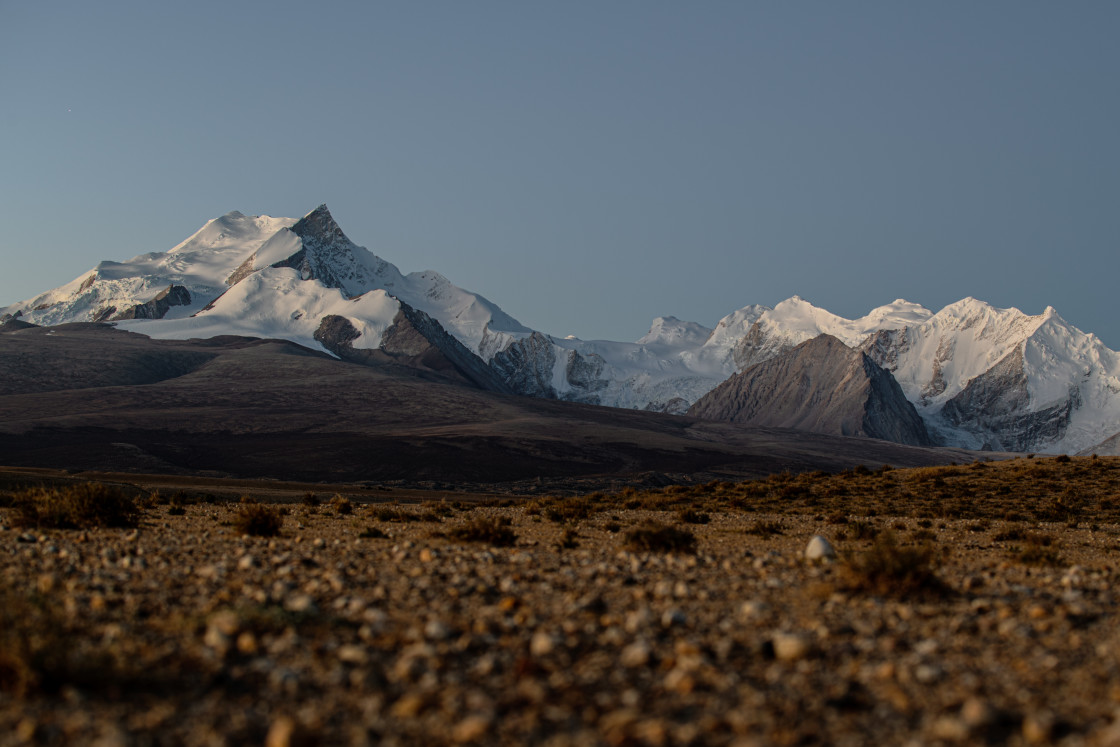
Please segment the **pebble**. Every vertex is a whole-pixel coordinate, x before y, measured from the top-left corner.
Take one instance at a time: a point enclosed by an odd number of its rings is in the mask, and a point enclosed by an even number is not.
[[[807,657],[811,650],[811,644],[807,636],[797,633],[778,632],[774,634],[771,640],[775,656],[778,660],[787,661],[794,661]]]
[[[533,656],[542,657],[550,654],[556,649],[556,640],[554,636],[544,631],[538,631],[531,637],[530,648],[530,652]]]
[[[649,663],[652,652],[651,646],[644,640],[638,640],[630,644],[623,649],[620,654],[619,661],[624,667],[632,668],[643,667]]]
[[[805,548],[804,555],[806,559],[811,561],[826,560],[836,560],[837,554],[835,549],[828,539],[821,535],[814,535],[810,540]]]

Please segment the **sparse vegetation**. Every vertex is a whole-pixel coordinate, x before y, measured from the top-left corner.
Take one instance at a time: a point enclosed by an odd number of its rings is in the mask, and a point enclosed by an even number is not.
[[[1013,546],[1008,550],[1011,558],[1026,565],[1047,566],[1059,565],[1063,563],[1059,550],[1058,544],[1054,538],[1047,534],[1031,532],[1024,532],[1019,535],[1022,545]]]
[[[711,518],[709,514],[691,508],[681,509],[677,516],[679,522],[691,524],[705,524],[709,523]]]
[[[636,552],[679,553],[696,553],[696,537],[691,531],[651,521],[625,532],[623,545],[626,549]]]
[[[244,535],[263,537],[271,537],[279,535],[283,522],[283,517],[277,509],[253,502],[242,504],[235,515],[232,525],[237,532]]]
[[[940,595],[946,590],[936,573],[938,552],[933,544],[925,543],[915,546],[901,546],[892,531],[888,530],[879,533],[869,550],[850,555],[844,565],[844,579],[846,589],[884,596],[906,597]]]
[[[373,519],[386,523],[438,522],[442,520],[440,514],[430,509],[420,512],[408,510],[399,507],[384,506],[373,509]]]
[[[557,544],[557,548],[561,550],[577,548],[580,545],[578,541],[579,535],[577,530],[571,527],[565,528],[559,541]]]
[[[331,506],[338,515],[349,515],[353,513],[354,507],[352,503],[349,499],[337,494],[331,498],[330,503]]]
[[[41,488],[24,491],[15,495],[12,502],[14,526],[38,528],[76,529],[116,527],[136,527],[141,513],[133,498],[117,487],[99,483],[87,483],[61,488]]]
[[[772,520],[756,520],[745,530],[747,534],[764,537],[766,537],[783,534],[784,528],[780,521]]]
[[[439,535],[447,539],[464,542],[483,543],[498,547],[506,547],[514,545],[518,537],[511,527],[510,519],[481,517],[451,528]]]

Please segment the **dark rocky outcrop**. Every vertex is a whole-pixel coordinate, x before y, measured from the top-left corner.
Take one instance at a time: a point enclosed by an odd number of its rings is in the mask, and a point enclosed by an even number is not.
[[[756,322],[750,328],[747,334],[733,347],[732,354],[737,370],[741,371],[755,364],[771,358],[790,349],[788,345],[771,340],[764,331],[760,323]]]
[[[564,375],[572,391],[565,393],[564,399],[591,404],[600,404],[600,398],[596,393],[606,388],[610,382],[601,378],[605,363],[602,357],[594,353],[584,355],[574,350],[570,350]]]
[[[493,356],[489,365],[514,393],[549,399],[557,399],[557,394],[552,382],[556,361],[553,343],[547,336],[535,330],[529,337],[511,342],[506,348]]]
[[[326,286],[339,289],[347,296],[359,294],[368,286],[372,279],[384,271],[389,266],[383,260],[370,256],[367,260],[371,258],[380,263],[372,266],[356,258],[355,252],[363,251],[344,234],[325,205],[321,205],[288,229],[300,237],[302,246],[299,251],[282,261],[275,263],[271,267],[285,267],[295,269],[303,280],[316,279]]]
[[[148,302],[136,305],[112,317],[112,321],[135,319],[162,319],[167,314],[171,307],[191,305],[192,299],[188,290],[183,286],[172,284]]]
[[[38,326],[31,323],[25,322],[17,318],[10,315],[4,315],[6,318],[0,318],[0,333],[10,333],[24,329],[33,328]]]
[[[1019,345],[985,373],[970,380],[962,391],[947,401],[940,412],[941,417],[952,426],[965,429],[985,439],[985,447],[999,450],[1024,451],[1041,448],[1062,438],[1070,422],[1073,412],[1081,406],[1080,390],[1075,384],[1069,387],[1067,397],[1035,411],[1028,411],[1031,401],[1025,369],[1023,347]]]
[[[489,366],[506,384],[513,393],[547,399],[559,399],[587,404],[600,404],[599,392],[609,386],[609,381],[601,378],[606,363],[599,354],[591,353],[586,355],[574,350],[560,351],[560,355],[564,356],[564,377],[568,386],[561,396],[553,385],[558,349],[549,336],[534,331],[529,337],[513,341],[491,358]]]
[[[666,401],[656,401],[648,403],[644,409],[645,411],[656,412],[679,415],[683,415],[687,413],[689,409],[689,403],[681,397],[673,397]]]
[[[928,445],[932,443],[923,421],[891,375],[863,353],[848,347],[833,336],[821,335],[773,358],[754,365],[735,375],[699,400],[688,411],[689,415],[706,419],[761,426],[788,427],[820,433],[877,438],[903,444]]]
[[[440,377],[488,391],[508,393],[510,389],[486,364],[446,331],[438,322],[425,313],[401,302],[401,308],[390,327],[383,335],[379,349],[354,348],[353,343],[361,335],[350,321],[342,316],[330,315],[323,318],[314,338],[326,348],[344,360],[365,365],[379,365],[392,364],[417,371],[436,374]]]

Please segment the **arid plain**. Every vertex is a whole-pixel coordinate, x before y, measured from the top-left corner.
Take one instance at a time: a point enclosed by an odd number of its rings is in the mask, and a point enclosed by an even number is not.
[[[860,468],[834,473],[780,474],[754,481],[601,492],[580,496],[504,496],[250,482],[171,485],[173,478],[101,477],[100,501],[81,501],[87,475],[8,469],[1,513],[0,743],[7,744],[847,744],[1113,744],[1120,740],[1120,642],[1116,622],[1120,524],[1120,459],[1040,457],[912,469]],[[804,552],[813,535],[825,536],[838,553],[836,560],[806,560]],[[54,492],[25,492],[28,485],[54,485]]]

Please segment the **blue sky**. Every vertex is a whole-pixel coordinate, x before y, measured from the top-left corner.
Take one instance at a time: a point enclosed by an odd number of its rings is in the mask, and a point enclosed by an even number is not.
[[[1115,92],[1120,69],[1120,4],[1113,2],[563,2],[190,3],[5,2],[0,33],[0,259],[0,305],[70,281],[99,261],[167,250],[211,218],[229,211],[299,216],[325,201],[350,237],[407,271],[430,269],[489,297],[526,324],[559,335],[636,340],[656,315],[673,315],[712,326],[725,313],[751,303],[773,304],[795,294],[847,317],[901,297],[935,309],[968,295],[1035,314],[1051,304],[1069,321],[1120,349],[1120,319],[1114,292],[1120,272],[1120,99]]]

